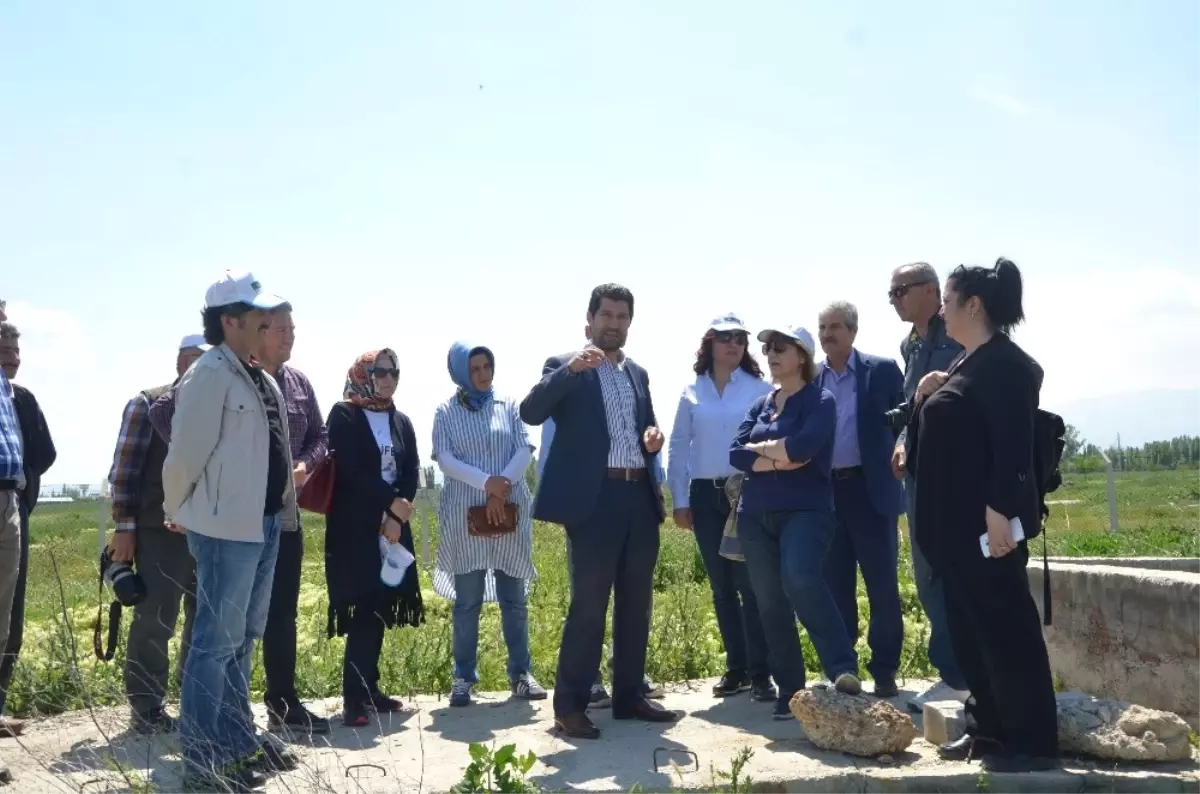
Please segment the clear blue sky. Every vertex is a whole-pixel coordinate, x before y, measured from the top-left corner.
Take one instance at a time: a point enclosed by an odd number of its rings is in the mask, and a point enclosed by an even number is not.
[[[638,299],[628,351],[649,369],[660,422],[667,431],[705,321],[733,308],[753,324],[808,321],[832,298],[853,299],[861,311],[860,349],[894,356],[904,330],[883,296],[893,266],[926,258],[944,273],[961,261],[988,264],[1004,253],[1026,272],[1028,322],[1016,337],[1048,370],[1043,400],[1052,407],[1120,392],[1200,387],[1200,158],[1200,13],[1195,2],[687,3],[391,3],[244,2],[59,4],[7,2],[0,25],[0,72],[6,76],[0,123],[0,288],[25,336],[22,380],[40,396],[59,442],[60,461],[47,480],[96,482],[107,472],[122,405],[136,390],[171,379],[175,342],[197,328],[204,288],[226,268],[247,268],[294,303],[299,334],[294,363],[310,375],[327,410],[356,354],[386,344],[401,353],[401,407],[412,416],[427,458],[433,408],[451,392],[444,355],[455,337],[471,337],[497,350],[499,387],[522,396],[547,356],[579,344],[590,287],[609,279],[629,284]]]

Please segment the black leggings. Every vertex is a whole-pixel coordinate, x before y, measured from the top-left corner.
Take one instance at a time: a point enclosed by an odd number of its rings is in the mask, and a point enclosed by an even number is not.
[[[374,692],[378,692],[379,660],[382,648],[385,628],[384,622],[373,610],[359,609],[355,613],[346,632],[346,641],[343,668],[343,693],[345,708],[350,709],[352,704],[368,702]]]

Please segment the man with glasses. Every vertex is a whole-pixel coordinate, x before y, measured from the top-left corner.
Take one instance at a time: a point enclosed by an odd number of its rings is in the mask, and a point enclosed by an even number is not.
[[[944,322],[939,315],[941,300],[939,279],[933,267],[925,262],[916,262],[894,269],[888,294],[889,300],[901,320],[912,324],[908,335],[900,346],[905,365],[904,392],[907,401],[903,407],[910,405],[921,377],[932,371],[945,371],[964,348],[947,335]],[[902,428],[892,456],[893,472],[897,478],[905,478],[906,509],[914,578],[919,598],[930,622],[929,661],[939,670],[940,680],[927,690],[907,701],[910,711],[921,712],[925,702],[949,700],[965,701],[969,695],[967,684],[956,662],[948,630],[943,589],[915,540],[915,480],[908,474],[906,464],[909,448],[907,430]],[[898,415],[898,422],[908,415],[905,409]]]

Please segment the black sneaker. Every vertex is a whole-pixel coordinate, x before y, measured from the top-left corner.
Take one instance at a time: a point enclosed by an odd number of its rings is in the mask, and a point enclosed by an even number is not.
[[[773,719],[778,720],[789,720],[796,718],[790,708],[789,701],[779,697],[776,701],[772,714]]]
[[[190,771],[185,774],[181,782],[181,789],[190,792],[230,792],[234,794],[245,794],[265,787],[267,779],[264,775],[247,768],[236,768],[228,767],[218,772],[202,772]]]
[[[873,686],[872,695],[878,698],[892,698],[899,695],[899,690],[894,677],[876,677]]]
[[[278,746],[272,741],[263,741],[258,750],[242,762],[243,766],[252,771],[268,775],[283,773],[295,769],[299,764],[299,757],[292,751],[284,747]]]
[[[653,682],[649,676],[644,676],[642,686],[643,695],[648,699],[662,699],[665,694],[665,689],[662,684]]]
[[[165,712],[164,708],[160,707],[141,714],[134,714],[131,724],[132,730],[141,735],[151,735],[173,733],[177,728],[177,721]]]
[[[612,703],[611,697],[602,683],[596,683],[591,687],[588,708],[602,709],[611,707]]]
[[[753,677],[750,689],[752,700],[759,702],[772,702],[778,700],[778,692],[769,675],[762,675]]]
[[[726,697],[736,695],[751,688],[751,684],[747,675],[742,670],[732,670],[725,673],[713,688],[713,695],[716,697]]]
[[[379,714],[388,713],[395,713],[404,711],[404,703],[400,700],[386,695],[381,692],[372,692],[369,700],[363,704],[367,711],[373,711]]]
[[[268,717],[268,732],[278,732],[289,730],[300,733],[317,734],[327,734],[330,730],[329,720],[316,716],[297,699],[273,704],[267,703]]]

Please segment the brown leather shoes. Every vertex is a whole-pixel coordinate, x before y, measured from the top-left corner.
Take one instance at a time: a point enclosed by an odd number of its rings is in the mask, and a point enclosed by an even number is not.
[[[584,712],[577,712],[555,717],[555,727],[569,738],[595,739],[600,736],[600,732]]]
[[[630,706],[618,708],[616,704],[613,705],[613,718],[617,720],[629,720],[633,719],[657,723],[664,723],[677,721],[682,715],[675,711],[666,709],[662,705],[644,698],[641,698]]]
[[[0,716],[0,737],[9,738],[20,736],[23,732],[25,724],[23,720],[7,716]]]

